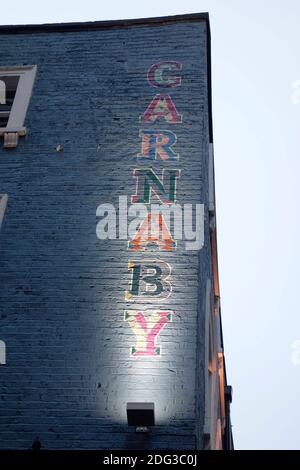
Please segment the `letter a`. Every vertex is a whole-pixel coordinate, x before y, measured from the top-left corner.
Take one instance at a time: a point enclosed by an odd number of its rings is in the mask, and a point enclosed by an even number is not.
[[[159,246],[160,250],[173,251],[176,247],[176,242],[172,238],[170,232],[166,223],[161,213],[157,213],[153,214],[150,212],[141,224],[136,234],[133,238],[128,244],[128,248],[136,251],[140,251],[144,250],[148,243],[155,243]]]
[[[174,104],[169,94],[157,94],[155,96],[145,112],[140,118],[144,122],[149,123],[153,123],[159,118],[163,118],[169,123],[182,123],[182,116],[178,113]]]

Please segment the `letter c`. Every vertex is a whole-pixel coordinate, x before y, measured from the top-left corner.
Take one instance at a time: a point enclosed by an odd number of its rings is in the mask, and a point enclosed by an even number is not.
[[[181,77],[177,76],[166,77],[164,73],[166,71],[177,71],[182,69],[182,64],[178,62],[174,61],[163,61],[152,65],[148,72],[147,76],[149,84],[154,87],[170,88],[177,87],[181,85]]]

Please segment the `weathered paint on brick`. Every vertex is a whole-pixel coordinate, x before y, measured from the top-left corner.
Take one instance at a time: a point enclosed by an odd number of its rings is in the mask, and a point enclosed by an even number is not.
[[[20,140],[17,148],[9,151],[0,148],[0,192],[10,196],[0,235],[0,338],[7,344],[7,365],[0,367],[0,448],[29,448],[35,436],[39,436],[43,448],[132,449],[191,449],[202,446],[201,433],[204,417],[204,324],[206,279],[211,276],[208,219],[208,153],[209,137],[206,21],[199,20],[160,24],[65,32],[0,35],[0,65],[36,64],[39,68],[26,121],[28,135]],[[130,254],[125,240],[103,241],[97,239],[95,210],[103,202],[118,203],[118,196],[135,194],[135,180],[132,176],[141,148],[140,129],[149,129],[149,124],[139,120],[158,91],[148,83],[147,74],[151,66],[160,61],[173,61],[182,64],[181,86],[166,89],[183,119],[182,123],[155,123],[150,129],[168,129],[177,135],[174,151],[181,156],[176,165],[182,172],[176,198],[181,202],[205,203],[205,246],[200,252],[178,251],[163,254],[163,260],[172,264],[172,296],[153,308],[173,311],[172,321],[161,332],[159,340],[163,353],[159,359],[138,360],[129,356],[135,338],[131,329],[124,320],[124,311],[133,307],[123,298],[131,277],[127,265]],[[150,401],[155,403],[157,425],[150,435],[138,435],[126,424],[126,402]],[[151,160],[152,169],[159,175],[162,169],[175,168],[171,161]],[[146,256],[155,258],[157,250],[150,248]],[[133,259],[143,259],[144,254],[136,252]],[[55,150],[59,144],[64,148],[60,153]]]

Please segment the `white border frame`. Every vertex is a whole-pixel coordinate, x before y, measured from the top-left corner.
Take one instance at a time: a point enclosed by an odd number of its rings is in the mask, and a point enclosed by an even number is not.
[[[0,194],[0,227],[1,229],[2,222],[3,220],[6,207],[8,198],[8,195],[6,194]]]

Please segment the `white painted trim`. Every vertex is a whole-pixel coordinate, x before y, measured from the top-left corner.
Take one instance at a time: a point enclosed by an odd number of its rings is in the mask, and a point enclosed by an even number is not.
[[[0,127],[0,136],[2,136],[6,133],[12,132],[16,132],[19,136],[25,136],[27,131],[26,128],[27,127],[21,127],[19,130],[15,131],[8,131],[7,128]]]
[[[2,222],[3,220],[6,207],[8,198],[8,195],[6,194],[0,194],[0,227],[1,229]]]
[[[6,86],[4,81],[0,79],[0,104],[5,104],[6,102]]]
[[[209,190],[209,209],[210,213],[215,211],[215,200],[214,169],[214,154],[213,143],[209,143],[209,153],[208,170]]]

